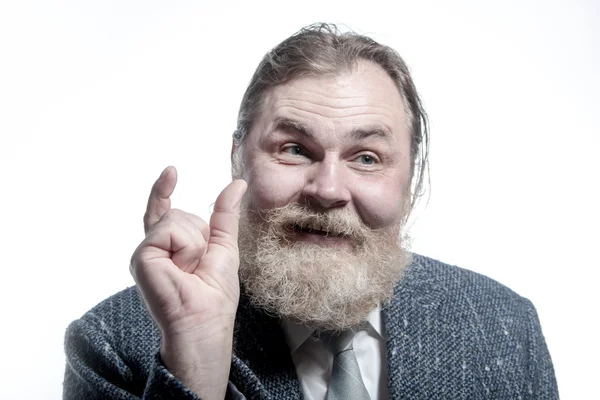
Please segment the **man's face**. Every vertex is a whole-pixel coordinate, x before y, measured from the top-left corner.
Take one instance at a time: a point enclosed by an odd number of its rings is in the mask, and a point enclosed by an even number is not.
[[[405,216],[410,177],[410,136],[402,99],[392,79],[376,64],[362,61],[353,71],[333,76],[303,77],[277,87],[266,94],[260,114],[242,148],[243,176],[249,187],[244,201],[240,224],[240,276],[255,303],[281,316],[324,330],[340,330],[365,320],[370,310],[389,298],[409,259],[400,237],[402,220]]]
[[[244,177],[249,185],[248,200],[252,209],[263,210],[278,207],[291,203],[308,204],[317,212],[343,208],[357,214],[366,225],[375,229],[399,224],[403,205],[407,198],[410,175],[410,137],[406,115],[401,97],[391,78],[377,64],[362,62],[354,72],[333,76],[298,78],[267,93],[259,118],[255,123],[244,147],[243,159],[245,166]],[[297,240],[315,240],[327,245],[331,239],[300,234]]]

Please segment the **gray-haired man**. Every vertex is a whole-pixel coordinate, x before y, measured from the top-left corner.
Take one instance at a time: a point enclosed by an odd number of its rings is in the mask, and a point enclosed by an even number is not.
[[[529,301],[486,277],[408,252],[404,238],[404,224],[421,191],[427,160],[427,119],[406,65],[396,52],[364,36],[339,32],[334,26],[323,24],[307,27],[278,45],[263,58],[242,100],[232,150],[233,180],[218,197],[210,221],[169,207],[177,177],[174,167],[166,168],[151,190],[145,220],[146,237],[132,255],[131,270],[137,285],[106,300],[68,327],[66,346],[68,360],[64,390],[64,398],[301,399],[375,399],[398,398],[479,399],[558,398],[553,369],[534,307]]]

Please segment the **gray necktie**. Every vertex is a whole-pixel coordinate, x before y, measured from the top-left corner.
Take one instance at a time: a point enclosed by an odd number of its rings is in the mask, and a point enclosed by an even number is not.
[[[334,355],[332,373],[327,393],[326,400],[348,400],[352,399],[361,400],[370,400],[370,397],[363,382],[355,353],[353,349],[352,341],[356,333],[351,330],[342,332],[338,335],[321,335],[323,342]]]

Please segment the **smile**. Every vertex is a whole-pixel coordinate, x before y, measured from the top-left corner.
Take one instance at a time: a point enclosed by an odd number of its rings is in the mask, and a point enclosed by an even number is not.
[[[328,231],[322,226],[315,225],[311,223],[304,223],[302,224],[294,224],[291,226],[291,230],[296,233],[304,233],[317,235],[324,236],[329,236],[342,237],[343,235],[339,233],[335,232]]]
[[[329,231],[328,232],[324,226],[317,226],[309,223],[305,224],[294,224],[289,227],[294,241],[310,243],[322,246],[328,246],[350,248],[352,247],[352,242],[348,236],[335,232]]]

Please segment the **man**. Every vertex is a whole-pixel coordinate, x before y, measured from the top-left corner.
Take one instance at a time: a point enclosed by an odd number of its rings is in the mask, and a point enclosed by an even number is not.
[[[233,181],[219,194],[209,223],[193,215],[170,208],[170,197],[176,185],[176,170],[167,167],[152,188],[144,221],[146,237],[132,255],[131,270],[137,285],[107,299],[70,326],[66,336],[67,365],[64,388],[64,398],[289,399],[456,399],[552,399],[558,397],[552,365],[533,304],[486,277],[407,252],[403,226],[420,192],[427,161],[427,131],[425,114],[408,70],[396,51],[353,33],[342,34],[332,25],[313,25],[285,40],[263,58],[242,100],[232,150]]]

